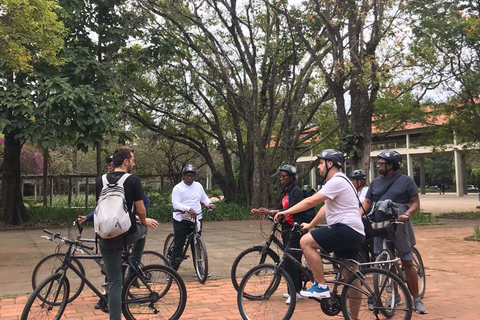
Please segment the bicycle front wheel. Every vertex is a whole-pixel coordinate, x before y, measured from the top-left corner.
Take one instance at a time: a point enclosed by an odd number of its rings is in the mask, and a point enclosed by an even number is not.
[[[170,266],[170,263],[168,259],[163,255],[155,251],[147,250],[145,251],[144,251],[141,259],[141,263],[145,266],[154,264],[157,265],[161,265]]]
[[[411,319],[413,307],[411,297],[407,287],[396,275],[388,271],[381,269],[372,268],[363,270],[358,274],[350,279],[343,289],[341,297],[341,306],[343,315],[346,320],[355,319],[382,319],[405,320]]]
[[[290,319],[294,312],[296,301],[296,293],[294,284],[290,277],[285,270],[275,265],[269,264],[262,264],[254,267],[245,274],[240,284],[237,295],[237,303],[240,314],[244,320],[251,319],[261,319],[270,320]],[[284,294],[287,293],[292,297],[290,303],[286,305]]]
[[[59,268],[62,266],[65,254],[61,253],[55,253],[47,256],[40,260],[34,269],[31,280],[33,291],[37,288],[38,284],[52,274],[59,272]],[[70,290],[71,290],[69,298],[68,303],[70,303],[76,299],[82,291],[85,283],[84,280],[79,277],[72,271],[68,272],[67,269],[67,274],[69,278]],[[81,274],[85,276],[85,271],[83,266],[80,261],[72,257],[71,262],[80,272]]]
[[[207,252],[205,244],[203,240],[199,235],[194,240],[193,260],[194,266],[196,272],[196,276],[199,282],[203,284],[205,283],[208,277],[208,259]]]
[[[173,248],[174,238],[174,234],[172,233],[170,233],[167,237],[165,241],[163,251],[163,255],[164,255],[170,263],[171,260],[171,253]]]
[[[65,276],[61,282],[62,273],[56,273],[49,276],[40,283],[38,285],[28,299],[21,316],[21,320],[33,319],[38,320],[45,319],[56,320],[61,318],[68,302],[69,292],[69,281]]]
[[[231,272],[231,278],[232,284],[236,291],[238,291],[239,285],[242,279],[247,272],[255,266],[262,264],[276,264],[281,260],[278,256],[272,249],[268,248],[265,249],[263,246],[253,246],[255,247],[248,248],[244,250],[237,256],[232,265]]]
[[[134,273],[127,278],[125,282],[122,294],[122,310],[124,315],[127,320],[142,319],[170,319],[172,320],[179,319],[185,309],[187,298],[187,294],[185,285],[183,281],[176,271],[169,267],[161,265],[150,265],[141,268],[140,274]]]
[[[412,249],[413,259],[413,263],[418,275],[418,289],[419,299],[423,299],[426,289],[426,276],[423,261],[419,252],[414,246]]]

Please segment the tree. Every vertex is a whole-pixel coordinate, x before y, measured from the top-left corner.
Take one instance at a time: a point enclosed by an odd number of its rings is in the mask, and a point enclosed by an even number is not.
[[[305,47],[286,19],[274,8],[263,1],[249,1],[243,4],[232,1],[145,1],[142,5],[155,15],[143,46],[132,47],[122,69],[130,71],[124,88],[130,99],[126,112],[149,129],[176,142],[190,147],[203,157],[211,170],[215,182],[219,184],[227,200],[250,205],[265,205],[268,200],[268,181],[283,161],[293,163],[300,155],[307,154],[322,142],[321,137],[332,131],[336,125],[331,104],[326,103],[332,98],[330,91],[325,89],[322,82],[315,79],[318,75],[315,59],[306,54]],[[221,163],[213,161],[213,156],[217,152],[221,157]]]
[[[480,87],[480,32],[478,27],[480,23],[480,8],[477,1],[437,1],[430,0],[426,1],[410,1],[408,8],[412,18],[411,24],[414,37],[411,48],[417,63],[423,67],[423,87],[431,91],[441,92],[441,101],[436,103],[429,102],[433,113],[444,118],[446,122],[439,131],[435,141],[437,145],[451,143],[454,132],[457,141],[469,144],[480,142],[480,107],[479,103]]]
[[[21,149],[35,116],[33,110],[34,106],[31,102],[31,92],[26,85],[34,64],[43,61],[51,65],[55,65],[62,62],[57,56],[63,42],[64,29],[63,24],[59,22],[54,11],[58,6],[57,1],[43,0],[35,0],[27,2],[12,0],[2,0],[0,15],[0,76],[1,80],[0,91],[0,128],[4,135],[4,160],[2,174],[2,191],[0,204],[3,208],[3,220],[8,223],[17,224],[27,219],[28,215],[23,204],[20,186],[20,159]]]

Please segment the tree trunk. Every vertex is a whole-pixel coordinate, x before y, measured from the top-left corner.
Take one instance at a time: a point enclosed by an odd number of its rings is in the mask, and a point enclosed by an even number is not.
[[[19,225],[29,219],[29,215],[23,203],[23,199],[21,191],[21,182],[20,157],[22,146],[19,140],[15,139],[16,131],[14,131],[5,134],[4,151],[4,161],[2,175],[2,186],[1,205],[3,208],[3,221],[8,224]]]
[[[42,170],[43,178],[43,206],[47,206],[47,193],[49,192],[48,183],[48,158],[49,160],[48,149],[46,148],[42,148],[43,150],[43,160],[44,158],[43,165],[43,172]]]

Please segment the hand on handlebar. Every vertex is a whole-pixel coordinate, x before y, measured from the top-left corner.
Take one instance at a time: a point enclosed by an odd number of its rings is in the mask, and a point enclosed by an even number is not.
[[[271,210],[269,210],[265,208],[261,207],[262,208],[252,208],[251,211],[252,214],[262,214],[267,215],[271,213]]]
[[[274,217],[274,222],[281,222],[285,221],[286,217],[286,215],[282,212],[277,212]]]
[[[301,231],[304,233],[309,232],[307,231],[311,229],[311,225],[308,223],[303,223],[301,224],[302,228]]]
[[[210,203],[210,204],[205,207],[208,207],[209,209],[209,211],[213,211],[217,208],[216,207],[213,203]]]
[[[87,218],[86,217],[86,216],[79,215],[77,219],[77,221],[81,224],[85,222]]]

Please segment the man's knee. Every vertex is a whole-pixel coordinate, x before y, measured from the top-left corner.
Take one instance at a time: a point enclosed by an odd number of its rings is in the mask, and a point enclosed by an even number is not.
[[[314,239],[311,234],[307,233],[309,234],[304,235],[300,240],[300,245],[302,249],[311,248],[319,248],[319,246],[317,242]]]

